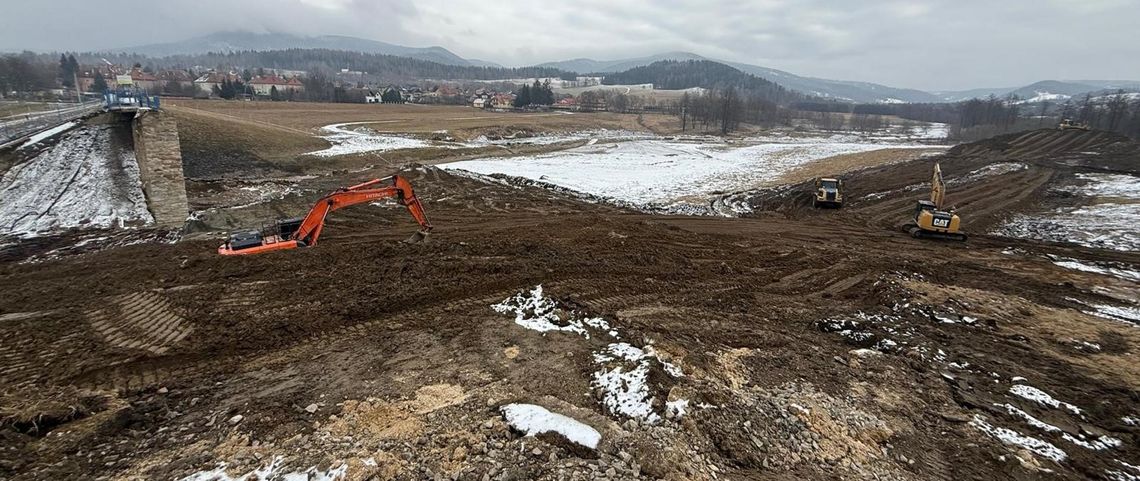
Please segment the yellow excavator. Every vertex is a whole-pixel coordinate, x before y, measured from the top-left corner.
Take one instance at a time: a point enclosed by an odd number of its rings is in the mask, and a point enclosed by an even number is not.
[[[1064,131],[1067,130],[1076,130],[1089,131],[1091,128],[1087,122],[1076,122],[1070,119],[1063,119],[1058,126],[1058,130]]]
[[[939,164],[935,163],[933,171],[930,200],[919,200],[915,208],[913,222],[904,225],[903,230],[916,238],[929,238],[962,241],[967,240],[967,235],[960,231],[960,217],[952,210],[943,210],[943,206],[945,194],[945,186]]]

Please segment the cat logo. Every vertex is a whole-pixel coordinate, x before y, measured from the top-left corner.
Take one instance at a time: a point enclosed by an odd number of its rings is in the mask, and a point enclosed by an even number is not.
[[[944,228],[948,228],[952,219],[946,218],[937,218],[937,217],[932,220],[932,225],[936,227]]]

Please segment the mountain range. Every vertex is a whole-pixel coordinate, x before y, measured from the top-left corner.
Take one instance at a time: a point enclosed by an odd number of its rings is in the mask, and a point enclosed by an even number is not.
[[[492,62],[463,58],[442,47],[409,47],[356,37],[332,35],[316,36],[303,36],[281,33],[219,32],[212,34],[179,41],[112,49],[116,52],[125,52],[157,57],[176,55],[194,55],[215,52],[226,53],[244,51],[280,50],[294,48],[340,50],[414,58],[449,65],[502,67]]]
[[[1140,81],[1077,80],[1073,81],[1047,80],[1024,86],[1001,88],[986,88],[957,91],[930,92],[914,89],[892,87],[876,83],[807,77],[767,67],[708,58],[690,52],[668,52],[649,56],[611,60],[598,60],[583,58],[538,64],[537,67],[549,67],[582,74],[601,74],[621,72],[663,60],[709,60],[722,63],[790,89],[821,98],[860,103],[895,103],[950,102],[992,96],[1003,97],[1013,94],[1030,101],[1061,101],[1090,93],[1095,94],[1122,89],[1140,92]],[[356,37],[331,35],[317,36],[304,36],[282,33],[221,32],[180,41],[114,49],[118,52],[127,52],[159,57],[163,56],[258,50],[278,50],[294,48],[342,50],[407,57],[448,65],[502,67],[494,62],[464,58],[442,47],[409,47]]]

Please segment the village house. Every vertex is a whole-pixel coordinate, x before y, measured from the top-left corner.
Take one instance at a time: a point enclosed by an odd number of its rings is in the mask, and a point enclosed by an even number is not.
[[[198,91],[208,95],[213,93],[216,88],[220,88],[224,80],[232,81],[240,78],[231,73],[220,73],[212,70],[194,80],[194,85],[198,87]]]
[[[514,94],[506,93],[504,94],[497,94],[491,97],[490,104],[491,108],[498,109],[509,109],[513,108],[513,103],[515,98]]]
[[[551,109],[560,110],[568,110],[575,111],[579,110],[578,101],[573,97],[569,97],[558,100],[551,107]]]
[[[101,75],[104,79],[105,83],[109,85],[114,81],[115,75],[109,66],[101,65],[93,67],[84,67],[77,75],[77,79],[79,90],[85,92],[91,92],[97,74]]]
[[[169,90],[189,90],[194,84],[194,78],[185,70],[173,69],[175,70],[164,70],[159,72],[157,76],[163,88]]]
[[[262,96],[270,96],[275,88],[278,94],[285,94],[291,90],[295,92],[300,92],[304,91],[304,85],[296,77],[287,79],[274,75],[268,75],[251,78],[249,85],[253,90],[255,95]]]
[[[486,108],[489,105],[485,98],[481,97],[476,97],[472,102],[472,107],[480,109]]]
[[[158,77],[152,74],[146,72],[138,68],[133,68],[129,74],[131,80],[134,87],[140,89],[152,92],[156,92],[161,90],[162,85]]]

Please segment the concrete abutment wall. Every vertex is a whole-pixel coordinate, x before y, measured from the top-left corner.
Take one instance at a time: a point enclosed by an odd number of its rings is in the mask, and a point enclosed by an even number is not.
[[[143,190],[146,197],[148,207],[155,220],[156,225],[161,227],[180,228],[185,224],[189,211],[177,124],[172,115],[156,111],[145,111],[138,114],[132,121],[132,126],[136,158],[139,165]]]

